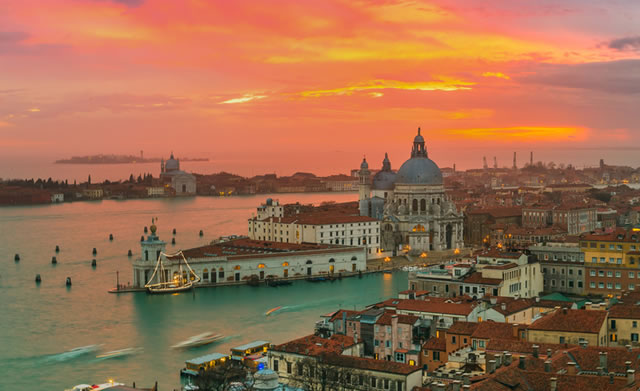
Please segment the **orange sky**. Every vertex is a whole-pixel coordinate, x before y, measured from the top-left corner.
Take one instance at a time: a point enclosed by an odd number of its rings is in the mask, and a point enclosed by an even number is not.
[[[554,158],[553,150],[609,148],[609,152],[583,154],[584,163],[596,164],[599,157],[616,160],[615,148],[639,147],[640,115],[640,4],[635,0],[557,0],[472,2],[460,0],[408,1],[324,0],[320,1],[94,0],[0,0],[0,153],[17,159],[66,157],[70,155],[102,153],[138,153],[142,148],[147,156],[167,155],[172,150],[179,156],[210,156],[222,170],[242,173],[313,171],[319,174],[346,172],[367,155],[376,168],[387,150],[396,169],[408,157],[411,139],[420,125],[430,154],[440,166],[479,167],[482,156],[506,156],[500,164],[510,164],[511,151],[520,150],[523,164],[530,150]],[[640,161],[627,161],[637,167]]]

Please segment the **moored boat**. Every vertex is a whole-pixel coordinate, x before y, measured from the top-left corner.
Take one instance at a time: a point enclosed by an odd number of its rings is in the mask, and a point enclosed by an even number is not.
[[[173,349],[184,349],[201,346],[213,343],[223,338],[223,335],[207,332],[191,337],[186,340],[172,346]]]
[[[145,285],[149,293],[177,293],[187,291],[193,288],[195,283],[199,282],[201,279],[189,265],[182,251],[172,254],[159,253],[158,260],[152,276]],[[178,270],[174,272],[173,279],[169,279],[169,271],[162,261],[163,256],[169,258],[178,257]],[[185,270],[182,269],[184,264]]]
[[[77,385],[70,389],[64,391],[95,391],[108,390],[108,389],[120,386],[124,386],[126,384],[120,383],[115,382],[111,380],[107,383],[99,384],[88,385],[90,384],[83,384]]]

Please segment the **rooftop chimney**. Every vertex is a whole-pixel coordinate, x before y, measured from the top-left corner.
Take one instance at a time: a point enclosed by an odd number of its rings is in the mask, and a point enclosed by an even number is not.
[[[625,370],[627,370],[631,369],[631,366],[632,362],[630,361],[625,361]]]
[[[532,346],[533,350],[533,356],[534,358],[538,358],[539,356],[539,347],[538,345],[534,345]]]
[[[470,390],[471,386],[469,385],[463,385],[462,387],[463,391]]]
[[[462,375],[463,383],[463,388],[468,385],[470,385],[470,375],[469,373],[465,373]]]
[[[635,370],[631,369],[629,369],[626,371],[627,383],[628,385],[633,384],[635,381]]]
[[[550,360],[546,360],[544,363],[544,371],[547,372],[551,372],[551,362]]]
[[[602,367],[603,372],[606,373],[608,372],[607,367],[607,353],[605,352],[601,352],[599,353],[600,363],[600,367]]]
[[[512,354],[507,352],[504,356],[504,365],[506,366],[510,366],[512,362]]]
[[[630,353],[632,350],[632,345],[628,344],[629,345],[625,345],[625,346]]]
[[[568,361],[570,362],[567,362],[567,374],[570,375],[576,375],[577,371],[576,370],[576,363],[572,361]]]
[[[506,303],[501,303],[501,307],[502,311],[506,311]]]
[[[609,384],[613,384],[614,382],[614,375],[612,372],[609,376]]]
[[[550,358],[552,354],[552,351],[549,347],[547,350],[547,358]]]
[[[462,385],[460,380],[454,380],[452,383],[452,391],[460,391]]]
[[[550,380],[550,391],[557,391],[557,379],[556,377],[552,377]]]
[[[496,366],[496,360],[489,360],[487,363],[486,368],[486,372],[490,374],[495,372]]]
[[[525,357],[523,356],[519,356],[519,363],[518,365],[519,369],[525,369],[526,365],[525,361]]]

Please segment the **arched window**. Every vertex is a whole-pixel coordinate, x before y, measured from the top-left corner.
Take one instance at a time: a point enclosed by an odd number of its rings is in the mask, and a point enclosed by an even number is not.
[[[234,270],[240,270],[241,269],[240,265],[236,265],[234,268]]]
[[[202,276],[203,274],[203,280],[208,280],[209,278],[209,272],[207,268],[206,267],[203,271]]]
[[[258,263],[258,268],[261,269],[265,268],[265,264],[261,263],[259,265]]]
[[[225,268],[221,267],[220,266],[219,271],[223,272],[221,271],[224,271],[224,269]]]
[[[289,266],[289,262],[286,262],[286,261],[282,263],[283,268],[284,267]]]
[[[413,199],[412,204],[412,210],[414,211],[418,211],[418,201],[417,199]]]
[[[335,259],[331,258],[329,261],[329,263],[335,263]]]
[[[419,224],[418,224],[412,228],[412,231],[415,232],[425,232],[425,227],[423,225]]]
[[[356,255],[355,257],[354,255],[351,259],[352,261],[356,261],[357,259]]]
[[[422,211],[426,211],[426,200],[424,199],[423,198],[420,202],[420,210]]]
[[[145,250],[145,260],[149,260],[149,254],[148,250]]]
[[[311,264],[314,263],[310,260],[307,260],[306,263],[307,264]]]

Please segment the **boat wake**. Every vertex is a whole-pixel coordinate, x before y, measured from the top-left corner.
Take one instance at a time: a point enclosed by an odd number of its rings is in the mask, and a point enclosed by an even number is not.
[[[123,349],[116,350],[97,355],[96,358],[98,360],[105,360],[110,359],[123,358],[131,355],[140,353],[144,350],[141,348],[125,348]]]
[[[60,353],[49,355],[44,357],[44,362],[63,362],[72,360],[91,353],[97,351],[101,345],[86,345],[88,346],[79,347]]]

